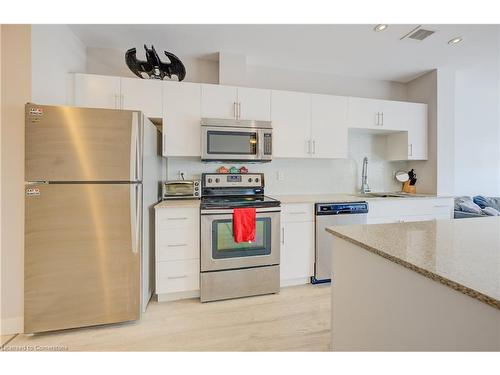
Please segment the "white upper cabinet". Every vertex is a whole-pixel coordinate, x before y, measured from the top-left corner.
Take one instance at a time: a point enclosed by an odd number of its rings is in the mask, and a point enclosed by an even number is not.
[[[200,85],[195,83],[163,82],[163,156],[201,156],[201,131],[200,127],[201,107],[201,89]]]
[[[411,119],[410,110],[412,103],[397,101],[392,101],[385,100],[379,101],[381,104],[381,123],[380,127],[387,130],[404,130],[408,129]]]
[[[141,110],[147,117],[158,118],[162,118],[162,81],[149,79],[149,80],[134,78],[121,78],[121,108],[129,110]]]
[[[161,81],[74,73],[74,105],[82,107],[139,110],[149,117],[163,119],[164,156],[201,156],[201,138],[200,121],[202,117],[238,120],[273,121],[273,156],[279,158],[347,158],[348,140],[348,128],[366,129],[387,135],[387,148],[386,159],[391,160],[426,160],[428,155],[427,105],[423,104],[365,98],[345,97],[276,90],[171,81]]]
[[[386,130],[402,130],[408,128],[409,119],[408,104],[414,104],[406,102],[374,99],[349,97],[348,123],[350,128]]]
[[[272,90],[271,95],[272,104],[271,111],[271,119],[273,126],[273,157],[283,157],[300,158],[309,157],[312,149],[311,134],[311,95],[306,93],[286,91],[278,91]]]
[[[427,147],[428,149],[427,138],[428,129],[427,116],[427,104],[360,98],[353,98],[349,98],[348,121],[349,128],[371,129],[387,133],[387,151],[386,156],[388,160],[426,160],[428,156]]]
[[[271,120],[271,90],[261,89],[238,87],[238,119],[248,120],[269,121]]]
[[[348,128],[347,124],[348,108],[348,98],[336,96],[312,94],[311,99],[311,138],[312,142],[311,151],[311,156],[317,158],[347,158],[348,150]]]
[[[205,84],[201,84],[201,117],[205,118],[236,119],[238,111],[237,105],[238,99],[236,87],[219,85]]]
[[[85,74],[74,74],[75,86],[75,94],[74,98],[76,106],[83,107],[97,108],[120,109],[121,107],[121,87],[120,77]]]
[[[147,117],[162,118],[162,82],[154,80],[145,80],[137,78],[124,78],[98,75],[78,73],[74,75],[75,83],[75,105],[81,107],[136,110],[141,110]]]
[[[348,102],[348,121],[349,127],[354,128],[379,129],[382,125],[382,105],[381,101],[372,99],[349,97]]]
[[[229,86],[202,84],[202,117],[210,118],[233,119],[252,120],[269,121],[271,109],[271,90]]]
[[[406,107],[404,111],[404,116],[405,120],[400,123],[401,125],[398,131],[387,134],[387,143],[386,158],[389,160],[427,160],[428,156],[428,144],[427,105],[418,103],[405,103]]]
[[[408,127],[408,160],[427,160],[428,156],[428,129],[427,122],[428,124],[427,106],[426,104],[414,103],[408,103],[409,108],[408,113],[409,124]]]

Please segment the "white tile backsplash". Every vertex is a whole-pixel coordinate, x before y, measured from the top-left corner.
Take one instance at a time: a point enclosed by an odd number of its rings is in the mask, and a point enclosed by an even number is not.
[[[383,159],[386,145],[386,137],[378,135],[354,134],[349,133],[349,150],[348,159],[289,159],[275,158],[271,163],[202,163],[199,158],[168,158],[167,165],[167,174],[169,179],[179,179],[179,171],[184,171],[186,179],[199,178],[203,172],[215,172],[217,168],[223,165],[230,167],[234,165],[238,168],[243,165],[247,166],[250,172],[264,172],[266,181],[266,194],[308,194],[347,193],[356,192],[360,187],[362,160],[364,156],[368,156],[369,160],[368,169],[368,183],[373,191],[395,191],[400,190],[401,186],[394,178],[394,172],[400,169],[407,170],[407,162],[389,162]]]

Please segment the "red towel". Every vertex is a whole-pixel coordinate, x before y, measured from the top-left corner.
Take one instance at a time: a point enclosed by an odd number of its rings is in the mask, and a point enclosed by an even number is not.
[[[235,243],[246,242],[250,242],[255,240],[256,222],[256,208],[237,208],[233,210],[233,234]]]

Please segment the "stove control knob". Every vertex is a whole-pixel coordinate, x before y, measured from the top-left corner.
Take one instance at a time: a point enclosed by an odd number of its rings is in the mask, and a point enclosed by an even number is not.
[[[255,178],[255,182],[258,183],[259,182],[259,178]]]
[[[208,178],[208,183],[212,183],[212,179],[210,178]]]
[[[249,178],[248,181],[250,183],[253,181],[252,178]]]
[[[220,181],[219,177],[218,179],[217,177],[215,180],[216,183],[219,183]]]

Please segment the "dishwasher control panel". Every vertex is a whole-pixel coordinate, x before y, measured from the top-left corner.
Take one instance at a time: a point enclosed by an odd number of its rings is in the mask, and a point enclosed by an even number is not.
[[[329,215],[352,214],[364,214],[368,213],[368,203],[364,201],[360,202],[355,202],[333,203],[316,203],[315,208],[316,215]]]

